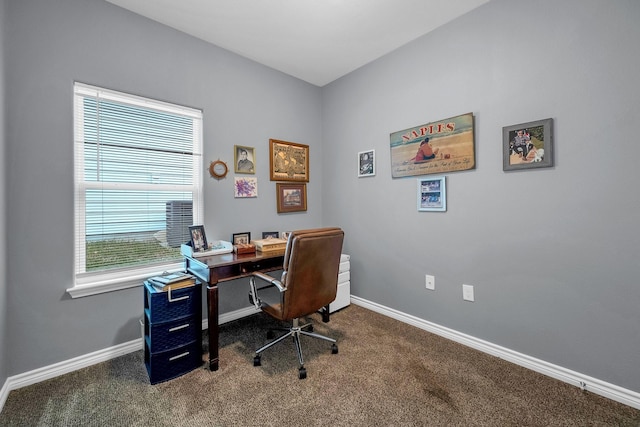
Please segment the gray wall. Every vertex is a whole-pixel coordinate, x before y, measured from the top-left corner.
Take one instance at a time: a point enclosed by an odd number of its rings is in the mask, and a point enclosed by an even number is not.
[[[351,274],[352,294],[572,370],[639,392],[640,316],[640,268],[638,263],[640,191],[634,186],[640,179],[636,153],[640,105],[640,58],[638,54],[640,2],[634,0],[494,1],[323,88],[323,121],[326,168],[324,194],[324,221],[341,225],[350,237],[345,250],[352,255]],[[447,174],[448,212],[417,212],[415,177],[391,179],[389,133],[468,112],[475,113],[476,169]],[[502,127],[552,117],[555,125],[556,167],[505,173],[502,168]],[[356,178],[356,153],[372,147],[377,153],[377,176]],[[462,283],[475,285],[475,303],[462,301]],[[436,276],[436,291],[426,291],[424,274]]]
[[[5,147],[6,147],[5,130],[5,85],[4,70],[5,66],[4,55],[4,46],[5,10],[6,0],[0,0],[0,162],[3,172],[0,176],[0,238],[2,243],[0,245],[0,384],[4,384],[7,377],[6,361],[7,349],[6,343],[7,301],[6,248],[6,209],[5,194],[6,172]]]
[[[71,300],[65,291],[73,282],[73,173],[72,92],[74,80],[204,109],[204,166],[219,158],[227,162],[232,171],[225,180],[217,181],[205,174],[205,228],[210,239],[230,239],[232,233],[248,231],[257,236],[260,232],[317,226],[321,224],[322,161],[321,136],[321,89],[190,37],[101,0],[8,0],[6,14],[6,97],[9,108],[7,114],[7,216],[11,245],[8,257],[9,308],[6,363],[7,375],[18,374],[135,339],[141,334],[138,321],[142,314],[142,290],[137,288]],[[270,137],[310,145],[310,179],[308,186],[308,212],[278,216],[275,204],[275,184],[268,179],[268,141]],[[233,144],[255,147],[259,197],[252,199],[233,199]],[[221,286],[221,312],[247,307],[246,280]]]

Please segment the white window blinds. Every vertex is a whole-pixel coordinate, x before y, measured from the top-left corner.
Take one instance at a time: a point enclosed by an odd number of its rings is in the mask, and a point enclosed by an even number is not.
[[[202,111],[78,83],[74,87],[75,189],[75,220],[76,224],[75,263],[76,285],[118,277],[125,277],[165,267],[181,261],[180,244],[189,240],[188,226],[202,223]]]

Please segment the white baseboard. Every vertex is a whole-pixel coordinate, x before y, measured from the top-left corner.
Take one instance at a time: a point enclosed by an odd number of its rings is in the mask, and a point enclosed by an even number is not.
[[[351,303],[392,318],[486,353],[586,390],[640,410],[640,393],[635,392],[559,366],[511,350],[416,317],[352,295]],[[10,391],[40,382],[142,349],[142,342],[140,338],[126,343],[61,362],[8,378],[0,391],[0,413],[3,408]],[[252,315],[258,312],[254,307],[249,307],[220,315],[218,323],[222,324]],[[207,319],[202,321],[202,328],[207,329]]]
[[[577,372],[558,366],[465,334],[419,318],[352,295],[350,299],[352,303],[366,308],[370,310],[395,319],[483,352],[500,358],[526,368],[594,393],[640,410],[640,393],[635,392]]]
[[[142,345],[141,339],[135,340],[71,359],[21,374],[9,377],[0,391],[0,411],[1,411],[11,390],[17,389],[43,381],[99,363],[110,360],[123,355],[140,350]]]
[[[137,339],[110,348],[98,351],[82,356],[14,376],[8,378],[3,386],[0,390],[0,410],[1,412],[10,392],[11,391],[68,373],[130,353],[137,351],[143,348],[141,339]],[[259,311],[254,307],[248,307],[220,315],[218,324],[222,324],[255,314]],[[207,329],[207,318],[202,321],[202,330]]]

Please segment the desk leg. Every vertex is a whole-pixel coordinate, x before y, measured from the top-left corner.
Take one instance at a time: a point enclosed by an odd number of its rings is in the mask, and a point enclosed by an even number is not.
[[[327,305],[323,308],[322,315],[322,320],[325,324],[326,323],[330,321],[330,316],[329,305]]]
[[[218,370],[219,366],[219,336],[218,313],[218,288],[217,284],[213,285],[209,284],[207,288],[208,326],[209,352],[209,368],[212,372]]]

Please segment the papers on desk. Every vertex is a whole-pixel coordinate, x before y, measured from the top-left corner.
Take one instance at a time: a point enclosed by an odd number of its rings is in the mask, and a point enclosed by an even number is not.
[[[203,251],[194,252],[192,247],[190,245],[184,244],[181,245],[181,254],[185,256],[193,258],[210,256],[215,255],[224,254],[233,252],[233,246],[230,242],[224,241],[218,240],[220,241],[215,241],[210,244],[210,249]]]

